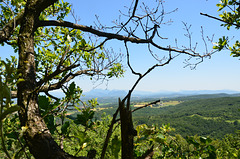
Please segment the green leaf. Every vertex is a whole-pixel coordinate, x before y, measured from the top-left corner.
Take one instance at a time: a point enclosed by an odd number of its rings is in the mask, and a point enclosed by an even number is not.
[[[207,138],[205,137],[200,137],[200,141],[205,144],[206,144]]]
[[[16,106],[12,106],[7,109],[1,114],[0,119],[1,120],[2,120],[7,117],[7,115],[11,114],[21,109],[20,108],[18,105],[14,105]]]
[[[61,128],[62,134],[67,135],[68,133],[67,129],[68,129],[70,125],[69,121],[66,121],[62,126]]]
[[[162,134],[158,134],[156,137],[160,139],[165,139],[165,136]]]
[[[121,142],[118,137],[119,136],[115,135],[111,142],[110,149],[111,147],[112,154],[113,154],[115,159],[118,159],[120,157],[118,155],[121,149]]]
[[[70,44],[72,41],[71,37],[68,35],[67,34],[67,39]]]
[[[76,85],[75,82],[72,82],[69,87],[69,95],[73,95],[75,92]]]
[[[25,80],[21,78],[20,77],[17,81],[17,84],[21,82],[24,82]]]
[[[81,112],[81,109],[74,105],[74,108],[78,110],[78,112]]]
[[[38,105],[39,103],[39,106],[42,111],[42,112],[46,112],[51,109],[50,107],[50,103],[48,98],[45,96],[39,96],[38,100],[39,99]]]

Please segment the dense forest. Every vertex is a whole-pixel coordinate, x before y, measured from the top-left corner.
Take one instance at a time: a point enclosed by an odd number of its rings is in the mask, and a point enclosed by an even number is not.
[[[170,124],[176,131],[173,133],[178,133],[184,136],[194,136],[192,135],[209,136],[215,138],[223,138],[226,134],[230,133],[234,133],[236,130],[240,130],[240,110],[240,97],[224,97],[231,95],[223,94],[212,94],[210,95],[203,95],[187,96],[172,98],[163,98],[161,102],[178,101],[182,101],[178,103],[180,104],[166,106],[159,104],[154,105],[137,111],[133,113],[133,120],[136,125],[141,124],[154,125]],[[108,115],[112,115],[117,106],[116,103],[111,103],[112,98],[110,99],[104,98],[105,103],[100,103],[97,109],[95,117],[99,120],[103,111]],[[155,98],[148,98],[142,99],[136,98],[136,100],[133,100],[132,109],[134,109],[134,105],[141,103],[145,103],[150,102],[156,100]],[[230,96],[240,96],[236,94]],[[103,98],[99,100],[103,102]],[[76,116],[76,114],[72,114],[72,116]]]
[[[216,138],[222,138],[225,134],[229,133],[233,133],[235,131],[240,129],[240,122],[239,118],[240,114],[239,108],[240,102],[240,97],[232,98],[227,97],[225,98],[205,99],[188,101],[178,104],[178,105],[160,108],[147,108],[134,113],[133,119],[139,124],[141,123],[152,124],[156,124],[160,125],[170,123],[171,126],[175,128],[177,133],[179,133],[183,136],[192,135],[196,134],[202,136],[210,136]]]
[[[199,156],[212,156],[209,158],[216,158],[216,156],[221,156],[224,158],[238,158],[239,154],[240,140],[240,109],[240,99],[239,94],[228,95],[226,94],[213,94],[211,95],[202,95],[186,96],[171,98],[162,98],[160,103],[152,105],[146,108],[133,112],[133,120],[140,138],[136,138],[136,144],[135,149],[141,156],[149,148],[155,144],[159,146],[160,152],[156,150],[155,155],[158,156],[169,156],[166,158],[175,158],[197,156],[197,154],[202,154]],[[92,122],[99,122],[100,121],[106,124],[106,119],[111,117],[117,107],[116,103],[111,103],[112,98],[103,98],[99,104],[94,110],[94,117],[92,117]],[[132,101],[131,108],[133,110],[137,108],[135,106],[148,103],[154,100],[155,98],[136,98]],[[72,112],[72,114],[68,116],[69,121],[79,119],[83,117],[81,114]],[[120,142],[117,139],[119,127],[115,127],[115,137],[113,142]],[[144,144],[146,148],[139,148]]]

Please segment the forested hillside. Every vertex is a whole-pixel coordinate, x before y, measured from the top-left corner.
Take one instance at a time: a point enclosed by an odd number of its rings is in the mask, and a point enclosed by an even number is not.
[[[133,113],[133,119],[136,124],[144,124],[151,125],[156,124],[160,126],[163,124],[168,124],[169,122],[171,126],[177,130],[173,133],[179,133],[183,136],[191,135],[210,136],[216,138],[222,138],[225,134],[232,133],[240,129],[240,97],[225,97],[213,98],[220,95],[199,95],[197,96],[181,97],[175,98],[161,99],[166,102],[169,101],[181,101],[179,104],[171,106],[172,105],[166,106],[156,105],[139,110]],[[114,112],[116,105],[109,103],[105,105],[102,104],[103,107],[108,109],[103,109],[96,112],[96,117],[99,118],[101,113],[106,112],[107,114],[111,114]],[[137,101],[133,101],[132,109],[134,109],[133,105],[139,103],[147,103],[146,101],[151,99],[143,99],[142,102],[139,98]]]

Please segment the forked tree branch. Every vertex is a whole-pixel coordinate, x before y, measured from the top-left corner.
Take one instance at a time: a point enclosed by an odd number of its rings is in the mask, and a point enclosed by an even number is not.
[[[170,63],[170,62],[173,58],[171,55],[171,51],[169,51],[169,57],[167,61],[161,64],[156,64],[149,68],[144,74],[137,73],[134,75],[138,75],[139,77],[136,81],[132,87],[129,91],[129,92],[122,101],[125,102],[127,98],[128,100],[131,95],[133,91],[136,87],[138,84],[142,79],[143,78],[153,70],[157,67],[165,66],[166,65]],[[128,52],[127,45],[125,45],[126,47],[127,52]],[[129,62],[129,65],[131,68],[130,64]]]
[[[0,43],[7,42],[13,33],[14,29],[20,24],[24,16],[24,10],[22,11],[16,16],[7,23],[0,31]],[[47,0],[49,1],[43,0],[39,0],[31,2],[31,5],[34,6],[38,6],[36,12],[40,12],[52,4],[53,4],[58,1],[56,0]]]
[[[44,21],[40,21],[39,23],[39,27],[50,26],[57,26],[68,27],[74,29],[78,29],[82,31],[91,33],[100,37],[106,37],[107,39],[108,40],[113,39],[117,39],[117,40],[129,42],[138,44],[142,43],[143,44],[150,44],[156,48],[161,50],[168,51],[185,54],[195,57],[201,57],[210,56],[210,54],[202,55],[201,55],[198,53],[189,52],[185,49],[176,49],[169,47],[163,47],[155,43],[153,40],[157,32],[157,25],[155,25],[151,36],[147,39],[143,39],[135,37],[131,37],[113,33],[110,33],[98,30],[88,26],[76,24],[66,21],[50,20],[46,20]]]
[[[130,41],[134,43],[149,43],[150,41],[150,39],[144,39],[129,37],[117,34],[104,32],[93,28],[93,27],[90,26],[90,27],[84,25],[76,24],[66,21],[50,20],[46,20],[44,21],[40,21],[39,23],[39,27],[50,26],[57,26],[68,27],[74,29],[78,29],[82,31],[91,33],[100,37],[105,37],[109,39],[116,39],[122,41]]]
[[[39,90],[37,91],[41,92],[45,92],[54,90],[59,89],[66,83],[78,76],[82,75],[85,74],[83,75],[94,76],[97,72],[98,74],[102,71],[92,69],[88,69],[86,70],[82,70],[78,71],[75,73],[71,73],[71,72],[68,74],[61,80],[60,81],[53,84],[48,85],[48,84],[41,86]],[[100,74],[103,75],[105,74]]]
[[[37,84],[38,87],[42,86],[42,84],[50,80],[61,73],[63,73],[63,72],[71,70],[81,65],[78,64],[76,65],[72,65],[68,67],[60,69],[60,67],[58,70],[58,68],[52,73],[48,75],[39,81]]]
[[[58,98],[53,96],[49,94],[49,90],[50,91],[56,90],[62,88],[62,86],[68,82],[76,77],[85,74],[83,75],[94,76],[96,74],[105,76],[108,75],[100,72],[103,70],[87,69],[85,70],[81,70],[74,73],[71,73],[71,72],[68,74],[61,80],[55,83],[51,84],[44,84],[44,82],[43,82],[39,82],[38,88],[37,91],[39,92],[43,92],[48,96],[56,100],[58,100]],[[17,98],[17,91],[11,91],[11,98]],[[58,74],[55,74],[55,76],[63,72],[58,72]],[[53,78],[47,77],[49,80]],[[51,75],[51,77],[54,77],[52,74]],[[47,80],[45,79],[43,79],[43,81]],[[41,85],[39,84],[41,83]],[[42,85],[43,84],[45,85]]]
[[[166,65],[173,59],[171,56],[171,51],[169,51],[169,58],[165,63],[161,64],[156,64],[148,69],[143,75],[139,73],[136,73],[132,68],[129,59],[129,55],[128,58],[128,65],[131,69],[134,72],[132,73],[139,76],[139,77],[136,81],[132,88],[133,89],[130,89],[128,93],[125,97],[121,102],[123,105],[127,99],[127,101],[126,108],[123,108],[130,112],[131,114],[130,109],[130,101],[131,95],[133,91],[137,85],[141,80],[144,77],[154,69],[154,68]],[[101,155],[101,159],[103,159],[105,155],[109,140],[112,134],[113,127],[117,120],[116,119],[118,113],[120,109],[120,105],[114,114],[110,125],[105,139],[104,144]],[[125,40],[125,45],[127,52],[127,54],[129,54],[126,41]],[[155,104],[161,100],[157,100],[157,101],[151,103],[154,104]],[[135,111],[137,110],[133,110],[133,112]],[[145,106],[146,107],[150,105]],[[141,109],[140,107],[139,109]]]

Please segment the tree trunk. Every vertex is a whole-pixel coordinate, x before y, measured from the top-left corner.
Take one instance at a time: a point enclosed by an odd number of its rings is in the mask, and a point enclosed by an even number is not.
[[[36,87],[36,77],[35,64],[34,41],[34,34],[36,23],[37,25],[39,15],[42,10],[38,8],[41,7],[43,10],[42,5],[38,6],[40,2],[44,2],[43,0],[28,0],[26,4],[24,15],[22,21],[18,39],[19,53],[18,73],[21,79],[17,85],[18,89],[17,98],[18,96],[18,104],[21,108],[19,112],[19,117],[21,122],[21,126],[25,128],[24,137],[31,153],[32,153],[35,158],[40,159],[63,159],[67,158],[71,159],[76,158],[87,158],[85,157],[74,157],[64,152],[57,144],[52,137],[50,132],[47,127],[39,112],[38,97],[38,91]],[[46,1],[44,5],[47,3],[51,3]],[[53,2],[55,0],[48,0]]]
[[[121,130],[122,148],[122,159],[134,159],[134,148],[133,139],[135,135],[136,137],[136,131],[133,127],[132,117],[132,113],[131,110],[126,108],[123,102],[119,99],[120,116],[121,124]]]

